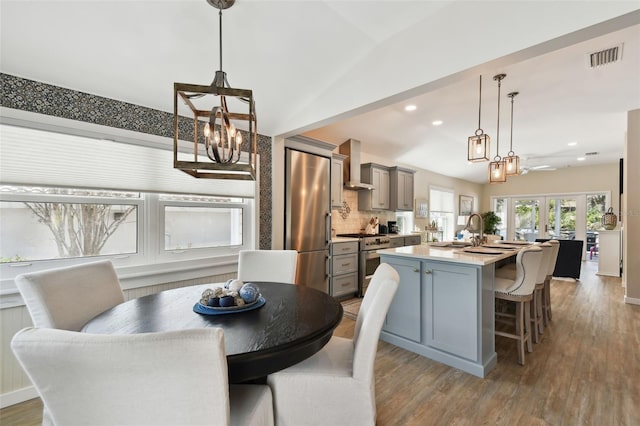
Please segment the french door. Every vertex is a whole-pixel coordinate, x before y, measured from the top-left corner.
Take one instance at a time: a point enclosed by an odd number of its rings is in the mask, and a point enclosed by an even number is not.
[[[494,197],[492,201],[492,209],[503,219],[498,229],[504,239],[511,240],[534,241],[539,238],[574,239],[585,241],[585,250],[587,250],[588,236],[598,232],[593,230],[594,224],[591,216],[597,216],[604,205],[609,205],[610,194],[606,193],[598,194],[579,193],[581,194],[559,194],[536,196],[524,196]]]

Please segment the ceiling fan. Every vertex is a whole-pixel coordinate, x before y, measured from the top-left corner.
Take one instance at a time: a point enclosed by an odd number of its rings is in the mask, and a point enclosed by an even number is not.
[[[558,169],[545,164],[546,165],[530,166],[522,166],[521,169],[521,175],[525,175],[531,171],[535,172],[542,171],[554,171]]]
[[[577,154],[572,150],[566,150],[548,154],[550,155],[536,156],[522,156],[521,174],[526,174],[532,171],[554,171],[558,169],[558,167],[565,167],[562,165],[558,166],[558,160],[565,158],[575,158]]]

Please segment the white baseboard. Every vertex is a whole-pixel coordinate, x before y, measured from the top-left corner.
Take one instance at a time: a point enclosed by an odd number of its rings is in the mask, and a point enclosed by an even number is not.
[[[628,304],[640,305],[640,299],[638,298],[632,298],[625,296],[624,298],[624,302]]]
[[[23,402],[39,397],[39,396],[34,386],[31,386],[2,394],[0,396],[0,408],[4,408]]]

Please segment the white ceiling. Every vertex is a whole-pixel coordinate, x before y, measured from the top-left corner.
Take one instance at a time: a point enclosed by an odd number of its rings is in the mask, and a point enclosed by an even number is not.
[[[526,166],[546,165],[561,167],[617,161],[622,155],[627,110],[640,108],[640,12],[637,1],[310,1],[239,0],[223,16],[223,65],[232,87],[253,89],[256,100],[259,133],[274,136],[302,133],[337,144],[349,138],[361,139],[365,151],[399,163],[477,182],[486,181],[486,164],[466,164],[466,139],[477,129],[478,75],[483,74],[482,127],[492,138],[492,158],[495,154],[497,87],[491,76],[506,72],[501,99],[500,153],[505,156],[509,140],[509,91],[521,92],[515,99],[513,140],[515,153],[527,157]],[[218,12],[203,0],[73,1],[22,1],[0,0],[0,71],[6,73],[167,111],[173,111],[173,82],[209,84],[218,66]],[[591,70],[587,65],[587,53],[623,43],[622,62]],[[596,150],[599,154],[579,163],[577,157]],[[418,110],[407,114],[403,107],[412,102]],[[430,124],[436,118],[444,122],[437,128]]]

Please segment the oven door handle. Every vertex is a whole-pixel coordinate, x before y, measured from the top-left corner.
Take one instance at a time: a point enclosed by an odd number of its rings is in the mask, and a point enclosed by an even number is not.
[[[376,253],[376,251],[366,251],[364,252],[363,253],[365,260],[374,259],[380,258],[380,254]]]

